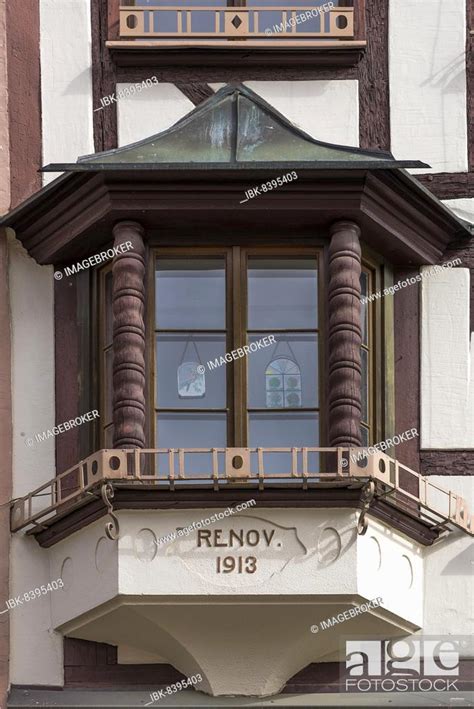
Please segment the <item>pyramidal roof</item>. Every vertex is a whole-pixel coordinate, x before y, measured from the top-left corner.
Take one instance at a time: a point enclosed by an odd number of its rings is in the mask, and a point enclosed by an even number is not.
[[[316,140],[295,126],[260,97],[248,88],[239,84],[224,87],[168,129],[138,142],[116,149],[81,157],[74,164],[52,164],[44,167],[42,171],[99,171],[103,170],[189,168],[221,168],[295,167],[317,169],[336,169],[425,168],[429,166],[419,161],[396,161],[390,152],[380,151],[370,151],[327,143]]]

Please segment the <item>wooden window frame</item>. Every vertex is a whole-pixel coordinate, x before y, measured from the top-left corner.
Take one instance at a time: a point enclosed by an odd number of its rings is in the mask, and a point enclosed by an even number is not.
[[[112,262],[110,262],[98,271],[97,285],[98,315],[97,340],[98,374],[99,385],[98,398],[101,417],[98,421],[98,440],[101,448],[107,448],[105,432],[106,428],[113,424],[108,424],[105,419],[106,403],[106,351],[110,350],[113,346],[113,339],[110,345],[106,345],[106,322],[107,324],[106,311],[107,306],[106,297],[106,279],[108,274],[112,272]],[[113,309],[113,302],[111,306]]]
[[[309,246],[303,245],[249,246],[244,240],[236,246],[167,247],[153,244],[148,249],[147,298],[145,311],[147,336],[146,353],[147,445],[154,448],[156,431],[155,396],[155,269],[156,256],[167,258],[183,258],[220,256],[226,258],[227,280],[227,324],[226,352],[230,352],[240,346],[238,338],[245,336],[247,307],[246,279],[241,276],[246,271],[248,256],[276,257],[289,255],[295,258],[312,256],[317,259],[318,285],[318,314],[319,408],[319,425],[320,445],[327,444],[327,378],[326,374],[328,357],[327,326],[327,243],[319,239]],[[369,364],[369,398],[370,426],[369,445],[395,435],[394,373],[393,298],[386,297],[369,302],[369,336],[371,340]],[[247,356],[226,365],[233,368],[234,376],[227,376],[227,438],[229,446],[247,446]],[[111,263],[98,270],[94,285],[92,324],[95,335],[96,368],[92,381],[102,413],[105,409],[105,372],[103,340],[105,325],[105,277],[112,267]],[[362,268],[371,274],[370,293],[379,291],[393,284],[393,271],[390,264],[363,244]],[[94,447],[106,448],[103,421],[98,419],[95,426]],[[236,278],[240,286],[236,301],[232,305],[232,295]],[[244,256],[243,263],[238,262],[237,255]]]
[[[155,447],[156,435],[156,416],[159,409],[156,399],[155,304],[155,272],[156,262],[159,257],[167,259],[181,258],[185,261],[193,257],[224,257],[226,261],[226,352],[231,352],[246,343],[248,306],[247,289],[248,258],[254,256],[274,258],[285,256],[292,258],[301,258],[310,257],[316,259],[318,308],[318,327],[314,329],[317,335],[319,400],[317,407],[311,407],[319,416],[319,442],[325,430],[325,394],[322,375],[324,367],[323,329],[325,322],[322,304],[324,300],[323,283],[324,285],[323,251],[320,246],[258,246],[252,247],[240,246],[212,247],[207,246],[190,248],[154,247],[150,249],[147,307],[147,355],[149,376],[147,391],[149,401],[150,423],[149,429],[151,446]],[[227,447],[247,447],[248,437],[247,366],[247,357],[243,357],[226,364],[228,369],[226,406],[227,410]],[[201,411],[198,407],[185,412]]]

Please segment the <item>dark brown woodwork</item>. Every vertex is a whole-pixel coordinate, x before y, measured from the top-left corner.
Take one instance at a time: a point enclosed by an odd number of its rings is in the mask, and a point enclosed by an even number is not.
[[[371,0],[366,0],[363,2],[359,0],[355,0],[352,4],[354,8],[354,40],[366,40],[366,17],[365,19],[366,6],[371,4]]]
[[[395,362],[395,432],[400,434],[415,427],[420,435],[420,327],[419,296],[419,282],[399,290],[393,298],[394,310]],[[416,471],[420,470],[420,460],[419,456],[420,440],[419,436],[401,443],[396,450],[396,456],[399,461]],[[394,273],[394,284],[419,274],[418,269],[397,269]]]
[[[31,706],[53,707],[70,707],[77,706],[77,689],[117,689],[117,693],[104,692],[102,701],[98,692],[95,699],[104,706],[114,700],[114,706],[139,706],[144,702],[143,693],[163,689],[184,677],[170,665],[165,663],[152,665],[106,665],[102,664],[97,667],[86,665],[65,666],[65,687],[49,687],[42,685],[12,685],[10,697],[11,706],[25,707],[25,692]],[[354,693],[347,694],[345,684],[345,663],[331,662],[310,663],[290,678],[281,693],[286,694],[319,694],[323,703],[325,693],[337,693],[341,696],[354,697]],[[474,661],[470,659],[459,659],[459,673],[456,677],[456,686],[459,691],[473,693],[473,671]],[[330,706],[343,706],[333,702]],[[416,693],[420,700],[423,694]],[[89,645],[103,645],[90,642]],[[318,706],[328,706],[321,702]],[[303,703],[298,706],[310,706]],[[361,693],[356,691],[357,697]]]
[[[348,221],[340,221],[331,226],[331,240],[329,245],[328,264],[329,275],[328,290],[328,346],[329,350],[328,367],[329,380],[328,397],[329,447],[343,446],[348,447],[361,446],[360,426],[361,416],[361,327],[360,284],[361,262],[360,229],[355,223]]]
[[[91,0],[92,59],[93,109],[94,148],[96,152],[107,150],[117,147],[117,103],[113,102],[109,105],[102,108],[101,99],[105,97],[116,93],[116,71],[111,55],[105,44],[108,38],[118,38],[119,24],[119,0]]]
[[[214,94],[214,92],[210,86],[205,82],[186,82],[178,81],[174,83],[178,89],[196,106],[198,105]]]
[[[217,493],[210,490],[184,489],[174,492],[166,490],[148,489],[126,489],[116,488],[114,498],[114,510],[127,509],[210,509],[231,506],[248,501],[250,497],[254,498],[259,509],[288,507],[302,509],[359,508],[361,490],[348,488],[309,489],[304,491],[300,489],[273,489],[269,490],[243,489],[221,490]],[[107,511],[101,498],[88,498],[83,507],[75,510],[51,524],[49,528],[34,535],[41,547],[48,548],[104,516]],[[376,500],[371,507],[371,514],[423,544],[430,545],[438,536],[438,532],[430,529],[428,525],[414,518],[402,509],[395,508],[382,500]]]
[[[32,256],[40,263],[69,264],[96,253],[109,242],[113,225],[123,219],[136,219],[142,223],[150,241],[155,238],[157,244],[188,245],[200,239],[205,243],[217,242],[228,229],[236,238],[265,243],[269,238],[282,240],[295,233],[295,222],[301,239],[314,239],[315,230],[325,233],[336,219],[346,218],[358,222],[368,246],[394,264],[413,266],[438,263],[449,244],[456,239],[469,241],[470,233],[411,177],[400,171],[378,170],[314,170],[292,166],[298,173],[298,181],[249,202],[241,208],[239,204],[249,186],[282,175],[281,170],[254,169],[218,170],[189,169],[184,180],[181,170],[133,171],[98,173],[72,173],[61,179],[5,218],[2,223],[15,229],[17,237]]]
[[[426,449],[420,451],[420,458],[421,466],[420,473],[423,475],[474,475],[474,449],[444,450]]]
[[[260,63],[250,66],[243,72],[240,65],[235,61],[229,66],[216,67],[203,65],[193,66],[187,66],[177,58],[167,66],[153,68],[153,73],[147,65],[117,66],[117,81],[122,82],[141,82],[152,74],[156,76],[159,82],[184,84],[189,83],[205,84],[218,83],[239,83],[252,80],[292,81],[311,80],[358,79],[357,67],[340,67],[332,65],[327,67],[314,67],[291,63],[288,65],[269,68]]]
[[[462,172],[460,173],[447,173],[425,174],[417,175],[417,179],[437,197],[442,200],[474,197],[474,172]]]
[[[115,247],[131,242],[133,248],[116,256],[113,267],[113,397],[114,448],[145,447],[145,324],[144,320],[145,304],[145,248],[143,240],[144,231],[139,223],[123,221],[117,224],[113,230]]]
[[[367,0],[365,16],[366,21],[367,49],[358,66],[359,94],[359,117],[360,147],[365,148],[390,150],[390,112],[389,89],[388,46],[389,0]],[[358,21],[363,19],[357,13]]]
[[[266,70],[268,80],[278,80],[286,67],[293,68],[337,67],[350,69],[359,62],[365,50],[365,45],[355,44],[351,46],[327,48],[286,48],[277,46],[265,48],[245,47],[242,41],[242,48],[234,49],[214,47],[206,48],[195,47],[151,48],[127,48],[108,47],[116,67],[145,67],[149,70],[164,67],[186,67],[199,69],[207,81],[212,81],[208,74],[216,70],[230,70],[239,76],[239,81],[248,80],[247,70],[261,67]],[[151,76],[148,70],[147,76]]]
[[[21,2],[5,2],[6,20],[6,48],[1,48],[8,72],[8,110],[10,153],[10,176],[11,208],[15,207],[41,187],[41,176],[37,173],[41,163],[42,140],[41,135],[41,104],[39,99],[40,75],[40,32],[39,3],[35,2],[28,3],[27,18],[25,18],[26,6]]]

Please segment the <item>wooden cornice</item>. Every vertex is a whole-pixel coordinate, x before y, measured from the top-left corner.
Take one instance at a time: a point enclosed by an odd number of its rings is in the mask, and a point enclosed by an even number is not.
[[[351,219],[360,226],[363,240],[394,263],[414,266],[438,263],[449,243],[456,239],[470,237],[470,232],[456,217],[411,176],[400,170],[314,170],[298,168],[298,181],[240,204],[247,190],[281,174],[264,169],[214,170],[113,171],[69,174],[60,178],[5,217],[1,223],[12,228],[32,257],[42,264],[72,263],[95,253],[112,240],[112,228],[119,220],[135,220],[142,224],[149,240],[211,240],[231,229],[235,237],[264,238],[267,233],[281,239],[296,233],[303,238],[327,237],[330,224],[339,219]]]
[[[105,42],[114,63],[117,67],[148,67],[152,69],[167,67],[206,67],[229,68],[237,65],[241,67],[268,67],[276,69],[283,67],[351,67],[359,62],[366,48],[366,41],[339,41],[317,46],[283,46],[281,42],[273,47],[263,46],[250,46],[250,42],[232,44],[228,43],[225,47],[210,43],[206,46],[180,46],[160,45],[155,42],[122,41]]]

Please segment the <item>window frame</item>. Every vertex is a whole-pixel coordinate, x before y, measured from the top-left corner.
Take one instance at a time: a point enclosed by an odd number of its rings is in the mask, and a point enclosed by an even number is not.
[[[111,426],[113,430],[113,370],[112,373],[112,400],[111,404],[112,422],[108,424],[105,418],[106,404],[106,393],[107,389],[106,380],[106,351],[112,348],[113,352],[113,328],[112,331],[112,344],[106,345],[106,334],[107,320],[106,311],[107,307],[106,294],[106,281],[108,274],[112,272],[113,263],[109,262],[98,271],[98,276],[96,285],[97,291],[97,308],[95,309],[98,313],[97,344],[96,348],[98,360],[98,393],[99,411],[101,415],[97,422],[98,430],[97,439],[101,448],[107,449],[105,429]],[[113,319],[113,300],[111,304],[111,314]]]
[[[235,337],[233,342],[228,334],[235,332],[234,321],[239,315],[239,307],[230,305],[234,281],[237,277],[245,292],[240,293],[240,301],[245,297],[245,316],[247,312],[246,278],[243,283],[240,276],[242,265],[237,263],[236,254],[245,254],[245,265],[249,256],[313,256],[317,258],[318,280],[318,300],[319,412],[320,445],[328,445],[328,414],[327,410],[328,392],[327,365],[329,354],[327,335],[327,255],[328,241],[322,238],[312,240],[310,245],[288,245],[279,238],[274,246],[263,245],[253,246],[248,240],[236,237],[233,246],[212,245],[194,246],[164,246],[153,240],[147,247],[148,259],[145,315],[147,336],[145,353],[146,373],[145,395],[147,418],[146,423],[147,445],[152,448],[155,444],[156,422],[154,413],[155,371],[154,321],[155,313],[155,283],[154,272],[156,255],[166,258],[191,258],[196,255],[226,257],[227,279],[227,321],[229,325],[226,343],[226,353],[239,346]],[[394,435],[395,396],[394,391],[394,331],[393,299],[387,297],[369,302],[369,317],[372,354],[369,365],[369,405],[371,409],[371,434],[369,445]],[[93,281],[91,323],[93,336],[93,350],[97,358],[90,383],[101,408],[101,412],[105,410],[105,373],[101,347],[105,325],[105,307],[104,288],[106,274],[113,268],[111,262],[96,271],[97,276]],[[228,439],[229,445],[247,447],[247,411],[242,404],[243,393],[247,386],[247,357],[229,364],[236,369],[234,377],[227,377]],[[393,284],[393,268],[384,258],[362,243],[362,268],[372,273],[372,292],[380,291]],[[98,418],[93,428],[94,448],[106,448],[103,422]],[[247,326],[246,320],[240,327]]]
[[[318,336],[317,350],[319,361],[318,381],[319,389],[318,407],[314,407],[319,416],[319,442],[323,438],[327,423],[325,414],[326,394],[323,384],[323,374],[325,370],[325,356],[323,344],[326,321],[325,317],[324,270],[324,250],[322,246],[248,246],[244,244],[231,246],[173,247],[152,246],[150,249],[147,306],[147,358],[149,370],[147,396],[150,403],[148,410],[150,415],[149,436],[154,448],[156,441],[156,361],[155,338],[156,333],[155,318],[155,266],[158,258],[170,259],[181,258],[185,261],[193,257],[224,257],[226,266],[226,352],[230,352],[245,344],[247,332],[248,297],[247,288],[248,259],[253,256],[268,257],[315,258],[317,263],[318,326],[315,330]],[[243,357],[226,364],[227,372],[227,395],[226,399],[227,417],[227,447],[247,447],[248,440],[247,371],[247,357]]]

